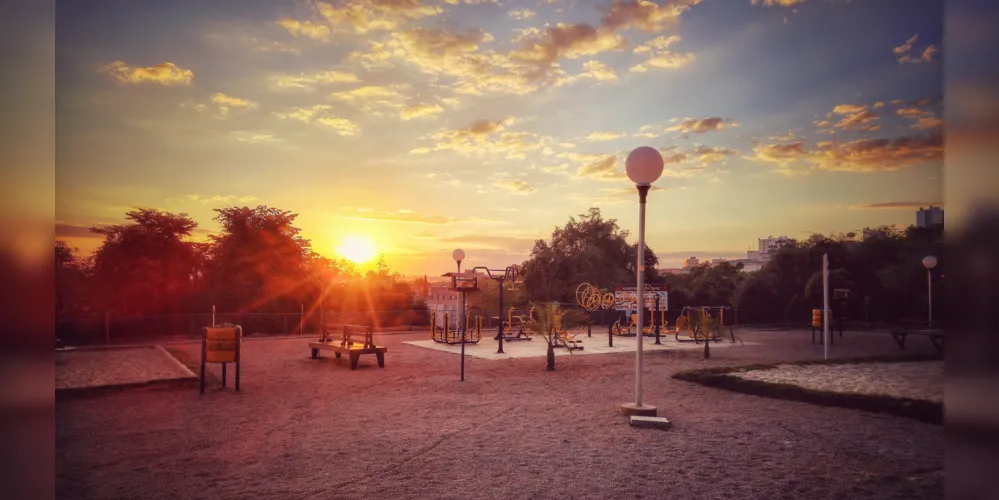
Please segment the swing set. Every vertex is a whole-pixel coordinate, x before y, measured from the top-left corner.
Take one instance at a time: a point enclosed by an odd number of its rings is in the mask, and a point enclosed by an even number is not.
[[[727,306],[686,306],[682,311],[673,329],[677,342],[693,342],[698,343],[702,340],[719,342],[723,340],[726,328],[732,343],[735,342],[734,330],[732,326],[724,324],[724,313],[731,308]]]
[[[451,345],[462,343],[462,328],[455,322],[450,321],[449,312],[444,312],[442,318],[442,327],[437,327],[437,312],[431,312],[431,316],[430,327],[432,340],[439,343],[443,343]],[[466,333],[464,341],[467,344],[473,344],[478,342],[481,338],[482,316],[471,317],[466,315],[466,324],[464,330]]]

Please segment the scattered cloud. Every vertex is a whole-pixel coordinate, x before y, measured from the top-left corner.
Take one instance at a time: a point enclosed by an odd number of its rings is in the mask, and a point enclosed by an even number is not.
[[[524,194],[524,195],[536,192],[538,189],[527,182],[522,180],[500,180],[494,183],[495,186],[506,189],[517,194]]]
[[[253,108],[257,105],[255,102],[221,93],[214,93],[211,98],[212,102],[223,116],[227,115],[231,108]]]
[[[751,0],[751,4],[754,5],[768,7],[778,6],[779,7],[792,7],[801,4],[805,2],[805,0]]]
[[[701,118],[685,118],[675,125],[666,128],[666,131],[677,131],[681,132],[685,135],[692,133],[699,133],[714,132],[724,130],[725,128],[738,127],[738,123],[731,119],[717,117]]]
[[[91,226],[85,225],[72,224],[61,222],[55,222],[55,238],[103,238],[103,235],[97,234],[90,231]]]
[[[349,104],[366,113],[379,115],[382,110],[389,110],[396,111],[405,108],[405,97],[400,91],[405,87],[401,85],[380,86],[368,85],[349,90],[332,93],[329,97]]]
[[[850,104],[841,104],[834,107],[831,113],[827,114],[827,118],[834,119],[837,115],[842,117],[839,121],[831,126],[844,130],[875,131],[880,129],[881,125],[876,123],[879,119],[878,114],[870,110],[868,106],[864,105]]]
[[[558,86],[575,83],[584,80],[589,80],[597,82],[602,82],[615,81],[618,77],[610,67],[596,60],[591,60],[583,63],[583,71],[577,75],[571,76],[563,76],[556,80],[555,85]]]
[[[134,84],[154,83],[166,86],[179,85],[189,85],[194,77],[193,71],[179,67],[170,61],[155,66],[145,67],[133,67],[122,61],[114,61],[102,67],[99,71],[112,77],[121,84]]]
[[[302,36],[316,40],[325,41],[330,37],[330,30],[328,26],[307,21],[301,22],[287,17],[276,22],[281,26],[285,28],[289,33],[297,37]]]
[[[291,88],[305,89],[312,88],[318,85],[340,83],[355,83],[360,81],[356,75],[348,72],[332,71],[326,71],[310,74],[288,75],[278,75],[273,78],[275,84],[278,88],[285,89],[293,89]]]
[[[460,218],[435,215],[427,215],[416,213],[410,210],[404,210],[380,212],[381,211],[367,210],[358,210],[354,213],[348,214],[341,214],[340,217],[345,219],[412,224],[444,225],[470,221],[484,221],[489,219],[481,218]]]
[[[342,136],[352,136],[356,135],[360,132],[360,128],[355,124],[346,118],[338,117],[331,114],[332,107],[328,105],[315,105],[308,108],[296,108],[287,112],[276,112],[275,114],[278,118],[299,121],[305,123],[310,123],[325,129],[331,130]]]
[[[394,30],[410,22],[437,15],[443,11],[441,7],[434,5],[425,5],[419,0],[347,0],[331,3],[318,1],[313,5],[316,12],[334,32],[346,30],[360,34],[376,31]]]
[[[903,44],[893,48],[892,52],[896,56],[899,63],[919,63],[932,62],[933,56],[940,51],[935,45],[929,45],[923,48],[921,52],[911,52],[918,38],[918,33],[911,37]]]
[[[899,170],[927,161],[940,161],[943,157],[943,145],[942,136],[938,131],[927,135],[915,137],[903,136],[892,139],[885,138],[856,140],[847,142],[833,141],[822,141],[817,143],[815,149],[809,149],[801,142],[786,144],[756,144],[753,150],[754,155],[751,159],[778,164],[782,170],[790,170],[790,165],[799,162],[809,168],[830,171],[870,172]]]
[[[592,141],[607,141],[619,139],[628,136],[624,133],[612,132],[595,132],[588,135],[585,139]]]
[[[543,137],[531,132],[506,130],[516,121],[512,116],[499,120],[480,119],[473,122],[468,126],[456,129],[446,129],[431,134],[426,137],[437,142],[433,147],[423,147],[412,150],[412,154],[424,154],[434,151],[451,151],[470,156],[504,155],[506,159],[526,159],[526,152],[539,150],[554,142],[550,137]]]
[[[617,167],[618,159],[617,155],[608,155],[599,160],[580,167],[577,172],[577,177],[591,178],[605,180],[617,180],[626,178],[626,173]]]
[[[695,157],[704,165],[721,162],[727,157],[738,153],[735,150],[723,147],[717,147],[698,145],[690,151],[690,156]]]
[[[508,16],[512,19],[519,20],[523,20],[532,18],[536,16],[535,12],[529,9],[525,8],[526,9],[513,9],[508,12]]]
[[[929,108],[939,101],[931,97],[925,97],[907,103],[895,102],[900,105],[895,111],[897,116],[914,121],[909,127],[921,130],[932,130],[941,128],[944,124],[942,119],[938,118],[935,112]]]
[[[642,63],[631,67],[629,71],[640,73],[647,72],[650,68],[671,69],[677,69],[685,66],[694,60],[694,53],[683,53],[673,52],[669,50],[670,46],[682,40],[678,35],[664,36],[666,35],[655,38],[633,49],[633,54],[649,54],[648,59]]]
[[[436,104],[418,104],[405,107],[400,112],[400,117],[404,120],[409,120],[417,118],[432,118],[439,114],[444,112],[444,108]]]

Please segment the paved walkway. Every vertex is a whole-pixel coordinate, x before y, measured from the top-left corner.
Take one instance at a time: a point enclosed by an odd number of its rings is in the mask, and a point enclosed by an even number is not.
[[[55,390],[76,389],[84,389],[138,385],[154,382],[196,379],[196,375],[178,361],[164,349],[158,346],[99,349],[78,349],[70,351],[55,352]]]
[[[466,356],[492,360],[537,357],[546,356],[547,345],[543,337],[537,336],[530,340],[504,341],[504,354],[497,354],[498,342],[492,339],[496,331],[483,332],[483,338],[476,344],[466,344],[465,349]],[[584,332],[575,338],[581,339],[584,349],[572,351],[572,355],[619,353],[629,353],[634,355],[637,345],[637,337],[614,336],[613,347],[608,346],[608,337],[606,333],[593,332],[593,337],[587,337]],[[655,345],[655,337],[643,337],[643,351],[679,350],[703,350],[704,343],[679,342],[671,335],[661,337],[662,345]],[[461,352],[461,346],[435,342],[430,339],[403,342],[412,345],[457,354]],[[742,346],[754,346],[760,344],[749,342],[739,342],[737,333],[737,340],[734,344],[727,340],[712,343],[710,348],[738,348]],[[566,348],[555,348],[556,356],[571,355]]]

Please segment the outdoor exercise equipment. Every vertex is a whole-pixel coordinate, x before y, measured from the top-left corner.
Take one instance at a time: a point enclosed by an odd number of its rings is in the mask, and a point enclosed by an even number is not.
[[[237,325],[226,324],[218,326],[203,327],[201,354],[200,393],[204,394],[206,367],[206,363],[222,363],[222,386],[226,387],[226,368],[228,363],[235,363],[235,391],[239,391],[241,353],[242,347],[242,327]]]
[[[447,312],[443,313],[443,327],[437,327],[437,312],[431,312],[431,323],[430,327],[432,340],[439,343],[443,343],[451,345],[462,343],[462,331],[466,332],[465,343],[477,343],[481,338],[482,317],[478,316],[472,317],[466,316],[466,324],[464,330],[454,321]]]
[[[511,307],[508,311],[507,320],[503,322],[502,339],[507,341],[528,340],[533,340],[524,327],[529,320],[533,319],[534,307],[532,306],[525,317],[524,315],[515,315],[516,307]]]
[[[494,339],[498,341],[498,348],[497,353],[504,353],[503,346],[503,342],[506,337],[504,333],[504,327],[501,315],[503,304],[504,281],[510,278],[515,286],[520,282],[519,278],[520,266],[516,265],[512,265],[502,270],[492,270],[483,266],[478,266],[472,269],[473,273],[479,270],[484,270],[489,277],[498,282],[498,300],[497,319],[499,323],[497,334]],[[520,334],[512,340],[520,340]]]
[[[556,335],[554,342],[555,347],[565,347],[570,351],[583,349],[582,340],[576,340],[576,337],[582,332],[582,328],[577,328],[571,333],[561,327],[561,317],[555,317],[553,327],[556,333]]]
[[[732,326],[724,324],[724,313],[731,308],[727,306],[685,306],[678,318],[674,332],[676,340],[680,342],[693,342],[698,343],[702,340],[720,342],[723,338],[726,327],[732,342],[735,343],[734,330]]]

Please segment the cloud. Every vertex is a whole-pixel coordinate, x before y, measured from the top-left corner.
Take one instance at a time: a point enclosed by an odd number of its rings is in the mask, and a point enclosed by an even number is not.
[[[583,71],[577,75],[560,77],[554,84],[557,86],[576,83],[585,79],[600,82],[615,81],[618,77],[611,68],[600,62],[595,60],[591,60],[583,63]]]
[[[236,141],[254,144],[274,144],[280,142],[280,139],[275,138],[274,135],[262,133],[253,133],[241,131],[236,131],[229,133]]]
[[[508,159],[525,159],[527,152],[541,149],[554,141],[550,138],[523,131],[508,131],[507,127],[516,122],[512,116],[499,120],[480,119],[463,128],[444,130],[430,134],[428,138],[437,141],[433,147],[415,149],[410,153],[419,154],[434,151],[449,151],[471,156],[481,156],[502,154]]]
[[[880,129],[881,125],[876,123],[879,119],[878,115],[872,111],[870,111],[866,105],[842,104],[834,107],[832,113],[826,116],[831,118],[833,114],[844,116],[841,120],[832,126],[844,130],[876,131]]]
[[[896,202],[888,202],[853,205],[849,207],[852,209],[905,209],[909,210],[926,207],[931,205],[936,206],[942,206],[943,202],[905,201],[898,201]]]
[[[790,7],[801,4],[805,2],[805,0],[751,0],[751,5],[761,5],[767,7],[779,6],[780,7]]]
[[[814,149],[807,149],[803,142],[765,145],[759,143],[753,148],[754,155],[751,159],[778,164],[784,170],[791,173],[790,165],[797,162],[810,168],[831,171],[873,172],[898,170],[929,161],[941,161],[943,157],[943,145],[942,136],[939,131],[918,137],[903,136],[892,139],[885,138],[856,140],[847,142],[833,141],[820,141]]]
[[[898,56],[907,53],[913,46],[918,39],[919,34],[916,34],[911,37],[903,44],[894,48],[893,53]]]
[[[699,4],[701,0],[681,0],[667,1],[660,4],[645,0],[629,1],[614,0],[606,10],[601,20],[601,25],[612,30],[633,28],[649,32],[659,32],[668,27],[673,27],[683,12],[689,10],[690,6]]]
[[[334,4],[318,1],[314,3],[315,10],[334,30],[341,29],[351,30],[359,34],[375,31],[394,30],[412,21],[440,14],[443,10],[439,6],[423,5],[420,0],[348,0]]]
[[[524,194],[524,195],[536,192],[537,189],[525,181],[521,180],[501,180],[494,183],[495,186],[506,189],[517,194]]]
[[[580,167],[577,172],[578,177],[601,179],[602,180],[616,180],[626,178],[626,173],[617,168],[617,161],[618,159],[616,155],[611,155],[602,158],[598,161]]]
[[[481,218],[460,218],[430,215],[425,215],[413,212],[409,210],[401,210],[394,212],[378,212],[371,210],[358,211],[353,214],[341,214],[340,217],[345,219],[399,223],[413,224],[444,225],[470,221],[486,221],[489,219]]]
[[[378,114],[380,110],[387,109],[395,111],[405,107],[405,97],[400,91],[403,87],[402,85],[380,86],[370,85],[356,88],[351,90],[332,93],[329,98],[348,103],[367,113]]]
[[[892,52],[896,56],[899,63],[917,63],[932,62],[933,56],[940,51],[935,45],[927,45],[918,56],[914,56],[910,53],[918,39],[918,33],[911,37],[903,44],[893,48]]]
[[[715,147],[700,145],[692,149],[690,154],[697,157],[697,158],[703,165],[721,162],[728,156],[734,155],[738,151],[723,147]]]
[[[648,53],[649,57],[645,62],[631,67],[629,71],[640,73],[647,72],[650,67],[664,69],[677,69],[685,66],[694,60],[694,55],[691,53],[680,53],[669,51],[668,48],[682,39],[677,35],[660,36],[640,45],[633,49],[633,53],[638,54],[643,54]]]
[[[216,93],[212,95],[211,101],[215,104],[222,115],[227,115],[231,108],[253,108],[257,106],[255,102],[232,96],[222,93]]]
[[[341,117],[337,117],[331,114],[332,107],[328,105],[315,105],[308,108],[296,108],[291,111],[282,113],[276,111],[275,116],[282,119],[294,120],[315,125],[325,129],[331,130],[342,136],[354,136],[360,132],[360,128],[349,120]]]
[[[665,165],[682,163],[690,157],[686,153],[682,152],[679,147],[673,146],[672,147],[661,149],[660,153],[663,157]]]
[[[628,135],[624,133],[612,132],[595,132],[588,135],[585,139],[592,141],[608,141],[617,139],[622,138]]]
[[[300,22],[296,20],[288,18],[284,18],[276,22],[286,29],[290,33],[295,36],[302,36],[316,40],[324,41],[328,39],[330,35],[330,31],[329,27],[321,24],[317,24],[310,21]]]
[[[939,100],[929,96],[906,103],[896,102],[901,106],[895,110],[896,115],[914,122],[910,127],[920,130],[934,130],[942,127],[944,123],[942,119],[938,118],[935,112],[927,108],[938,103]]]
[[[115,61],[102,67],[99,72],[106,73],[122,84],[135,84],[154,83],[167,86],[178,85],[189,85],[193,79],[194,75],[193,71],[179,67],[170,61],[152,67],[133,67],[121,61]]]
[[[702,133],[720,131],[732,127],[739,127],[738,123],[731,119],[715,117],[701,119],[693,118],[685,118],[675,125],[666,128],[667,131],[680,131],[685,135],[691,133]]]
[[[400,111],[400,117],[404,120],[409,120],[417,118],[432,117],[444,112],[444,108],[436,104],[419,104],[417,105],[407,106]]]
[[[512,19],[519,20],[523,20],[535,17],[537,13],[526,8],[524,9],[513,9],[508,12],[508,16]]]
[[[579,22],[578,24],[560,24],[547,28],[535,35],[531,35],[522,40],[520,48],[512,52],[509,57],[510,61],[523,65],[528,68],[526,75],[529,79],[536,80],[545,77],[560,58],[574,59],[584,56],[596,55],[602,52],[619,50],[625,46],[625,40],[611,29],[599,28]]]
[[[304,89],[323,84],[346,83],[354,83],[360,81],[356,75],[352,73],[336,71],[325,71],[312,74],[286,75],[280,75],[273,78],[276,86],[283,89],[294,88],[299,88]]]

